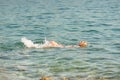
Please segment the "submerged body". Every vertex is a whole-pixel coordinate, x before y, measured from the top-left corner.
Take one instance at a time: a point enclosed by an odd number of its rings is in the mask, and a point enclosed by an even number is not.
[[[56,47],[63,47],[63,45],[56,43],[58,42],[53,41],[49,41],[45,40],[43,44],[36,44],[34,43],[30,40],[25,37],[24,37],[20,39],[22,40],[21,41],[26,47],[31,48],[43,48]]]
[[[21,40],[21,41],[26,47],[31,48],[46,48],[55,47],[64,48],[68,47],[66,48],[79,47],[86,47],[87,46],[87,42],[83,41],[82,41],[77,45],[73,45],[65,46],[61,44],[56,43],[58,42],[52,41],[47,41],[45,38],[44,44],[36,44],[32,42],[33,41],[26,39],[28,38],[23,37]]]

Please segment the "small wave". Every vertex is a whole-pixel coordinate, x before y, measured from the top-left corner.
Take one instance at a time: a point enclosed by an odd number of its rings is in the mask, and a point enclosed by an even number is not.
[[[104,23],[99,25],[103,26],[112,26],[112,24],[108,24],[107,24]]]
[[[97,30],[86,30],[81,32],[90,32],[99,33],[99,31]]]
[[[15,42],[13,43],[8,42],[4,43],[0,43],[0,50],[3,51],[7,52],[20,49],[23,47],[23,43],[22,45],[21,42]]]
[[[118,28],[113,28],[110,30],[115,31],[120,31],[120,29]]]
[[[17,24],[9,24],[5,26],[10,29],[19,28],[21,26]]]
[[[9,50],[10,51],[14,49],[9,46],[2,44],[0,44],[0,50],[7,51]]]
[[[69,10],[71,8],[65,7],[66,8],[60,7],[62,8],[58,8],[58,10]]]

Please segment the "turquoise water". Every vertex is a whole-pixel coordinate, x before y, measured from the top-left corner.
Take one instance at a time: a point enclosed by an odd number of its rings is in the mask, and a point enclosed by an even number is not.
[[[120,4],[120,0],[0,0],[0,80],[39,80],[43,76],[51,76],[56,80],[60,80],[64,77],[70,78],[70,80],[105,80],[103,79],[112,80],[120,80]],[[84,48],[59,48],[37,49],[30,49],[25,47],[20,41],[21,37],[26,37],[31,40],[32,40],[36,43],[42,43],[45,37],[49,40],[53,40],[59,43],[66,45],[74,45],[83,40],[87,41],[89,43],[88,47]]]

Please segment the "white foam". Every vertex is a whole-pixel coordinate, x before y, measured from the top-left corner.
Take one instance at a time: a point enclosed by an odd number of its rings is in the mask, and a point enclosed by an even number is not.
[[[32,41],[26,38],[26,37],[22,37],[24,38],[21,38],[21,41],[26,47],[31,48],[42,48],[50,46],[49,45],[49,41],[48,41],[45,39],[43,44],[36,44]]]

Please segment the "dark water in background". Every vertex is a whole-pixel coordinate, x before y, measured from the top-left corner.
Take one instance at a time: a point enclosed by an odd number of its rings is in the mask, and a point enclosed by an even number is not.
[[[51,76],[58,80],[63,77],[67,77],[73,80],[105,80],[103,79],[112,80],[120,80],[120,0],[0,0],[0,80],[39,80],[41,76]],[[60,43],[67,45],[77,44],[79,41],[83,40],[88,41],[89,45],[87,48],[75,48],[63,49],[59,48],[41,49],[30,49],[26,48],[19,40],[24,36],[32,40],[37,43],[41,43],[46,36],[48,40],[54,40]]]

